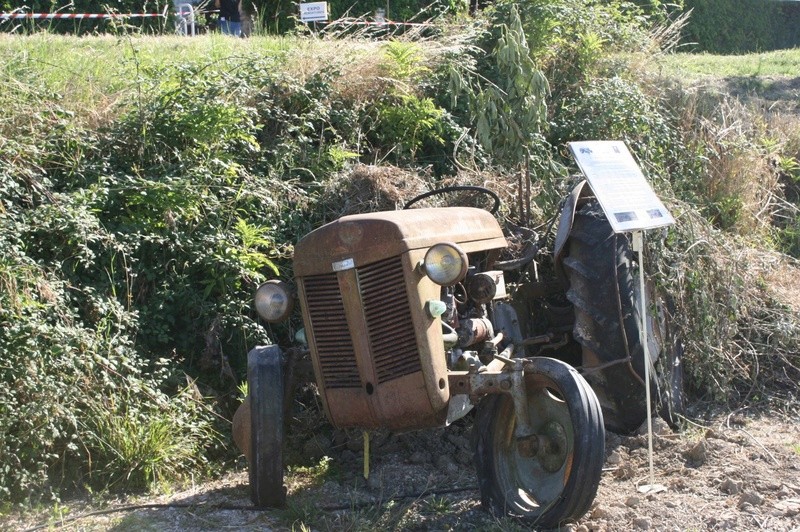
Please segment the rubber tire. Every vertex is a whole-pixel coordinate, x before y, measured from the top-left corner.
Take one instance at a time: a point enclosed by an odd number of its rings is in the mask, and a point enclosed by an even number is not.
[[[516,421],[513,400],[509,394],[486,395],[478,405],[472,439],[475,463],[483,507],[497,516],[514,516],[537,528],[557,527],[562,523],[578,519],[588,511],[595,497],[600,479],[605,456],[605,432],[601,409],[596,397],[585,379],[572,367],[562,361],[550,358],[535,357],[525,363],[526,383],[529,405],[534,405],[548,391],[550,400],[562,418],[568,416],[570,424],[566,433],[567,458],[559,470],[540,474],[536,472],[540,465],[536,458],[521,457],[510,445]],[[561,483],[561,489],[548,500],[534,502],[531,489],[547,489],[547,481]],[[542,485],[520,485],[520,478],[514,474],[523,471],[534,472],[527,478]],[[532,425],[540,432],[549,420],[537,418],[530,412]],[[520,489],[526,491],[527,501],[517,495]],[[552,400],[553,395],[560,397],[562,401]]]
[[[585,366],[618,362],[599,371],[589,371],[584,374],[600,400],[608,429],[617,432],[629,433],[639,428],[646,419],[647,407],[644,380],[644,353],[640,338],[641,319],[638,304],[639,273],[634,266],[634,255],[627,237],[615,233],[598,203],[594,200],[586,203],[576,211],[568,246],[568,255],[562,262],[570,285],[566,297],[574,305],[575,317],[573,336],[583,347]],[[685,411],[683,397],[682,349],[668,316],[665,322],[659,324],[663,343],[657,347],[660,354],[651,377],[653,405],[666,420],[674,425],[678,415]],[[655,300],[662,310],[667,307],[649,282],[647,287],[649,306]],[[668,365],[671,372],[664,372]]]
[[[249,470],[249,480],[252,502],[258,508],[278,508],[286,505],[286,489],[283,482],[284,402],[284,358],[279,346],[272,346],[258,347],[248,352],[248,383],[250,402],[251,428],[251,449],[252,455]]]

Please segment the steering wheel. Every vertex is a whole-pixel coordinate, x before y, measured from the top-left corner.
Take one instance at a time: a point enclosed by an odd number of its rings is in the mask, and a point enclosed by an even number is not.
[[[488,211],[493,215],[497,213],[501,203],[499,196],[493,191],[487,188],[481,186],[467,185],[455,185],[429,191],[419,195],[413,198],[405,204],[403,208],[404,210],[409,208],[414,204],[429,197],[453,192],[468,191],[473,191],[490,196],[493,200],[493,205]]]

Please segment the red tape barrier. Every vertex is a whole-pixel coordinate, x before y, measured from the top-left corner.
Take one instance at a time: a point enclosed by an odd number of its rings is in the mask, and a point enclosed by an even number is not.
[[[133,18],[131,17],[163,17],[167,15],[160,13],[118,14],[114,13],[108,14],[79,14],[57,13],[0,13],[0,19],[81,19],[85,18],[92,19]]]
[[[354,22],[351,24],[358,25],[363,25],[386,26],[390,25],[399,26],[426,27],[434,27],[436,24],[426,23],[397,22],[393,21],[378,22],[370,21],[363,21],[359,22]]]

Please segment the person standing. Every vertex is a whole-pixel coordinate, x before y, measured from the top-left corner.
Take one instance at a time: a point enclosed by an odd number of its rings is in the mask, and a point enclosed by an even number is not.
[[[240,0],[215,0],[215,5],[219,10],[219,26],[223,34],[232,35],[237,37],[241,36]]]

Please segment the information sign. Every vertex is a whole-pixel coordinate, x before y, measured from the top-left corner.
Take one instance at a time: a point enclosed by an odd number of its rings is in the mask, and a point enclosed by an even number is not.
[[[569,143],[569,147],[579,167],[587,180],[605,213],[614,231],[620,233],[673,225],[675,220],[654,192],[624,142],[620,141],[582,141]]]
[[[306,3],[300,3],[300,18],[301,22],[313,22],[328,21],[328,2],[308,2]]]

